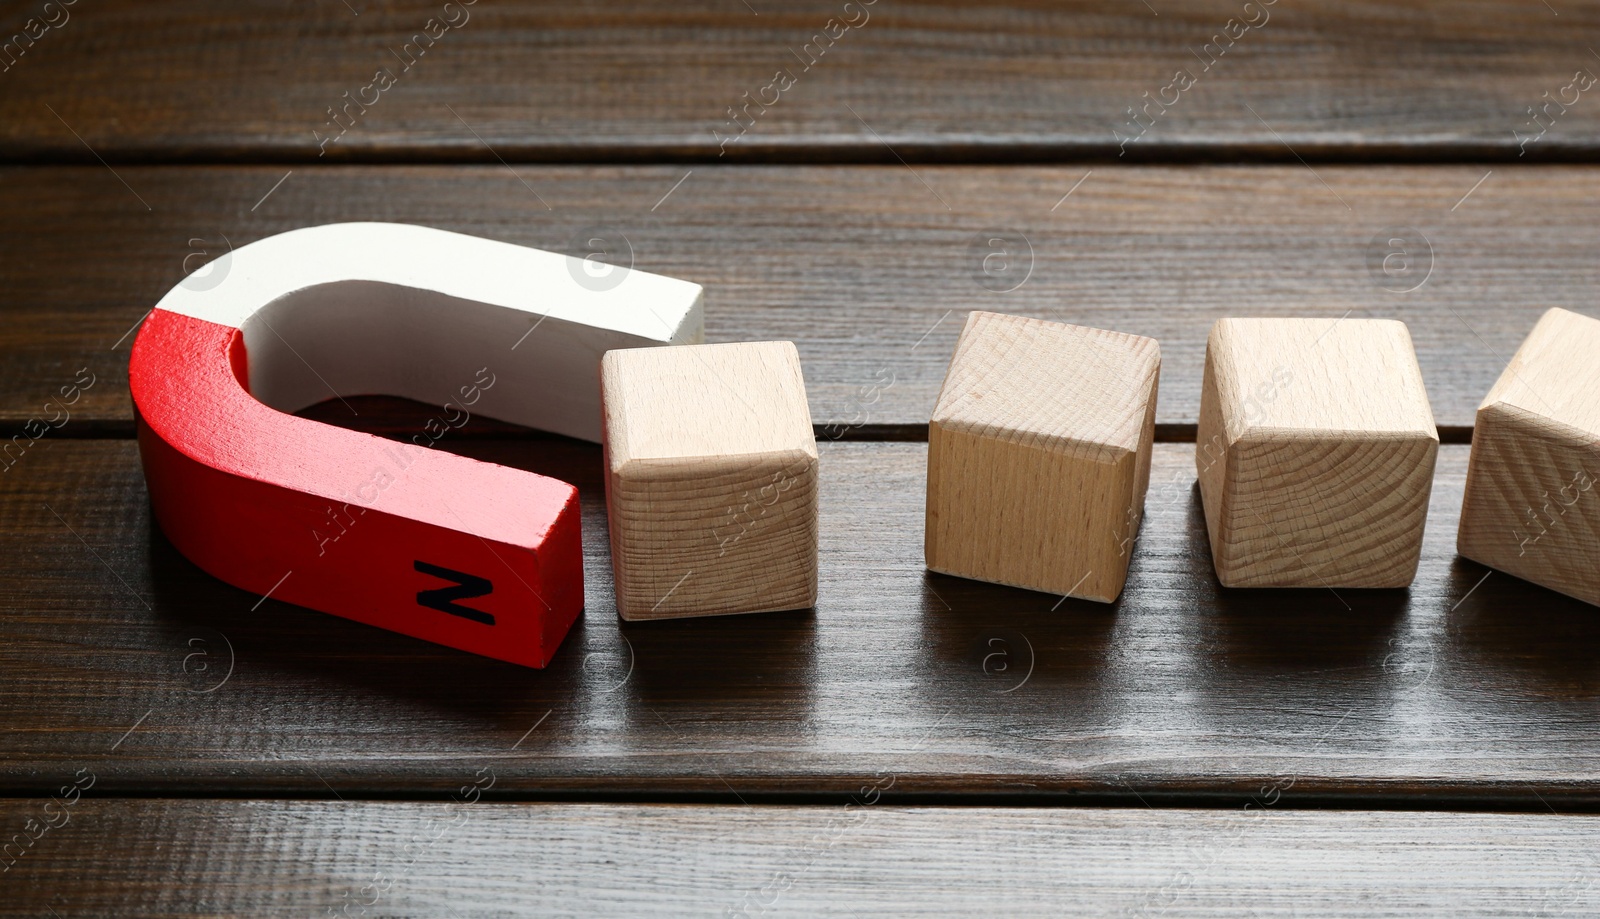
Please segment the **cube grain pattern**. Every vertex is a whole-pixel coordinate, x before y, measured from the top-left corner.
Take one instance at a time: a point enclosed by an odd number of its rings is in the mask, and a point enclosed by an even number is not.
[[[1560,309],[1550,309],[1537,323],[1477,410],[1457,543],[1460,555],[1584,601],[1600,605],[1600,493],[1593,488],[1600,471],[1600,320]]]
[[[1196,464],[1215,570],[1224,587],[1402,587],[1411,583],[1417,568],[1439,440],[1408,331],[1401,321],[1359,319],[1228,319],[1215,323],[1207,347],[1196,452]]]
[[[818,576],[818,458],[797,350],[791,342],[756,342],[609,351],[601,360],[607,505],[619,613],[627,621],[805,608],[815,605]]]
[[[1123,589],[1148,485],[1160,356],[1159,345],[1151,338],[976,310],[967,316],[930,423],[925,543],[926,566],[937,572],[1102,602],[1114,601]]]

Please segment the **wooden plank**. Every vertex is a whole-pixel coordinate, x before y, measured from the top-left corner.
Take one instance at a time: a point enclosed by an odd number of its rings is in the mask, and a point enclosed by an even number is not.
[[[1600,68],[1580,37],[1600,30],[1600,11],[1585,3],[1482,0],[1465,9],[1436,2],[1243,5],[1239,0],[969,4],[911,0],[862,6],[835,0],[693,0],[666,8],[640,1],[593,6],[525,1],[451,7],[439,0],[305,4],[290,14],[263,0],[220,7],[197,0],[154,5],[122,0],[73,10],[56,28],[38,5],[12,9],[4,23],[11,49],[0,55],[8,90],[0,100],[0,156],[15,160],[173,159],[562,160],[697,158],[876,160],[1117,157],[1127,136],[1134,157],[1496,157],[1589,157],[1600,147],[1600,108],[1573,76]],[[1556,100],[1540,125],[1529,110],[1547,102]],[[350,104],[341,131],[329,111]],[[727,110],[751,105],[736,123]],[[432,23],[437,39],[418,38]]]
[[[1580,915],[1600,909],[1600,816],[1237,810],[902,808],[867,800],[843,807],[572,805],[99,799],[96,786],[71,807],[51,806],[58,827],[48,831],[6,871],[7,907],[19,915],[230,916],[257,915],[755,916],[890,915],[918,917],[1108,915],[1213,916]],[[0,824],[9,834],[43,818],[46,801],[13,799],[0,803]]]
[[[753,801],[764,797],[840,799],[873,775],[896,774],[894,793],[920,800],[1240,801],[1258,793],[1295,801],[1472,803],[1519,809],[1600,803],[1600,619],[1593,608],[1455,557],[1453,545],[1468,449],[1441,447],[1419,576],[1409,591],[1222,590],[1212,574],[1190,445],[1156,445],[1145,521],[1121,601],[1109,606],[926,573],[921,560],[926,445],[847,443],[821,445],[821,596],[815,611],[619,625],[612,596],[598,448],[561,440],[461,442],[463,453],[566,478],[582,489],[588,611],[547,671],[524,670],[247,594],[200,574],[153,531],[133,443],[45,440],[0,479],[0,660],[9,688],[0,698],[0,791],[34,794],[55,788],[60,773],[91,767],[107,793],[446,794],[484,763],[500,777],[494,793],[520,797],[639,794]]]
[[[13,429],[44,413],[47,400],[83,366],[97,375],[63,431],[131,430],[125,375],[131,327],[185,273],[232,246],[306,224],[363,218],[415,222],[581,255],[598,234],[638,267],[704,284],[709,341],[793,339],[801,351],[814,420],[822,437],[923,433],[965,312],[986,309],[1143,334],[1160,340],[1163,359],[1157,436],[1193,437],[1207,332],[1220,316],[1391,317],[1408,322],[1437,421],[1447,439],[1464,440],[1476,406],[1543,310],[1553,305],[1591,314],[1600,276],[1600,229],[1591,218],[1600,196],[1600,168],[1364,167],[1240,167],[1086,169],[896,167],[709,167],[433,168],[118,168],[151,212],[104,167],[0,169],[0,195],[12,209],[0,232],[7,322],[0,329],[0,419]],[[1413,226],[1422,236],[1381,269],[1399,226]],[[991,258],[990,238],[1032,258]]]

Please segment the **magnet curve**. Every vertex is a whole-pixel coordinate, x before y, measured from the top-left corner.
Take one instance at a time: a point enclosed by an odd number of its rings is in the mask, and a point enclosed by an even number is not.
[[[534,667],[545,666],[584,605],[577,491],[569,483],[424,447],[470,412],[597,442],[600,438],[599,360],[605,350],[702,341],[701,286],[636,270],[592,284],[580,259],[430,228],[382,223],[351,223],[292,230],[231,251],[170,291],[145,319],[128,367],[141,455],[156,521],[178,550],[207,573],[246,590],[486,656]],[[397,395],[445,407],[422,438],[398,442],[290,415],[317,402],[359,394]]]

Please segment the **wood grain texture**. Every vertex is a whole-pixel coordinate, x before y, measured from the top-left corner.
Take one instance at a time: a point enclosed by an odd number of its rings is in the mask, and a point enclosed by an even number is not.
[[[199,573],[154,532],[132,443],[44,440],[0,481],[0,655],[9,688],[0,697],[0,787],[12,794],[55,791],[60,773],[92,767],[104,793],[450,794],[484,764],[499,775],[496,796],[690,795],[730,802],[772,796],[840,800],[873,775],[892,771],[901,800],[961,799],[1236,802],[1275,786],[1289,805],[1320,801],[1483,804],[1522,809],[1600,804],[1600,623],[1589,606],[1455,557],[1453,548],[1467,448],[1442,447],[1418,579],[1408,591],[1226,590],[1212,576],[1190,445],[1156,445],[1146,513],[1122,599],[1109,606],[926,573],[920,543],[927,447],[919,444],[821,444],[821,586],[816,611],[619,625],[611,593],[599,448],[564,441],[460,442],[462,453],[570,480],[581,487],[588,609],[546,671],[526,671],[241,592]]]
[[[1591,603],[1600,604],[1600,510],[1591,492],[1600,469],[1600,391],[1600,321],[1554,308],[1537,324],[1479,408],[1458,539],[1458,551],[1468,557]]]
[[[745,342],[611,351],[601,361],[606,489],[616,604],[622,618],[632,621],[812,608],[816,601],[818,581],[818,456],[798,353],[791,342]]]
[[[1230,587],[1396,588],[1411,584],[1419,560],[1439,439],[1406,326],[1393,320],[1226,319],[1218,320],[1209,337],[1195,459],[1216,572],[1221,582]]]
[[[1154,340],[1128,334],[979,311],[969,312],[930,423],[925,548],[928,567],[941,573],[1110,603],[1122,592],[1148,485],[1161,349]]]
[[[800,351],[819,437],[853,437],[927,422],[965,312],[984,309],[1146,335],[1163,345],[1157,437],[1194,437],[1207,330],[1223,316],[1402,318],[1409,326],[1438,423],[1463,442],[1478,404],[1543,311],[1553,305],[1593,315],[1600,252],[1600,169],[1440,167],[1376,168],[1098,168],[1062,202],[1088,169],[918,167],[914,175],[898,164],[882,168],[518,168],[338,168],[163,168],[118,167],[117,173],[155,208],[148,212],[105,167],[0,169],[0,194],[12,218],[0,223],[0,271],[7,321],[0,330],[0,419],[19,429],[86,365],[98,380],[74,407],[62,436],[106,426],[131,434],[124,334],[186,273],[234,246],[294,227],[341,220],[372,219],[426,224],[576,255],[603,249],[640,268],[704,284],[707,340],[794,340]],[[995,237],[1017,255],[1013,261],[991,259]],[[1395,237],[1409,257],[1389,259]]]
[[[1215,916],[1582,915],[1600,909],[1599,817],[1550,815],[1301,812],[1259,807],[1248,811],[900,808],[881,803],[871,792],[852,807],[660,806],[251,801],[100,800],[91,791],[5,875],[8,915],[180,917],[265,915],[434,916],[918,916]],[[0,803],[0,826],[10,830],[39,817],[41,801]]]
[[[265,0],[217,6],[196,0],[155,5],[121,0],[71,9],[71,19],[0,56],[8,91],[0,99],[0,154],[13,160],[114,159],[478,159],[593,161],[597,159],[909,159],[1188,156],[1479,158],[1593,157],[1600,146],[1600,104],[1573,82],[1577,70],[1600,71],[1579,37],[1600,31],[1600,12],[1585,4],[1482,0],[1464,8],[1420,0],[1383,4],[1349,1],[1245,7],[1237,0],[968,4],[911,0],[847,7],[839,0],[607,4],[603,7],[524,1],[447,6],[440,0],[310,5],[289,15]],[[17,7],[6,15],[5,37],[24,33],[39,8]]]

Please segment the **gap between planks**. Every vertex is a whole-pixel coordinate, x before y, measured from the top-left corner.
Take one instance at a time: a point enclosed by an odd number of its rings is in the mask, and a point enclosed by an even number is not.
[[[0,166],[124,165],[135,166],[446,166],[663,166],[667,165],[852,166],[900,165],[1065,167],[1070,166],[1263,166],[1332,165],[1380,167],[1414,165],[1600,165],[1600,142],[1549,140],[1531,155],[1521,155],[1514,144],[1484,143],[1296,144],[1291,151],[1278,142],[1241,144],[1151,143],[1120,155],[1113,143],[1025,144],[968,144],[899,142],[891,152],[878,143],[802,146],[752,144],[720,154],[697,146],[589,146],[566,148],[510,147],[498,143],[494,150],[451,144],[370,150],[353,149],[320,156],[301,151],[251,148],[112,151],[102,161],[87,150],[0,150]]]
[[[1600,796],[1496,785],[1495,792],[1465,794],[1420,792],[1401,794],[1283,794],[1268,805],[1251,795],[1202,791],[1012,792],[1008,793],[951,791],[903,793],[884,790],[877,799],[889,807],[995,808],[1079,810],[1190,810],[1223,811],[1251,807],[1264,811],[1301,811],[1347,813],[1494,813],[1554,816],[1600,814]],[[483,805],[563,804],[747,807],[835,807],[861,801],[855,792],[716,792],[657,789],[648,791],[541,791],[485,792],[479,798]],[[121,789],[93,796],[100,801],[294,801],[337,803],[461,803],[452,791],[423,788],[345,786],[338,787],[173,788]],[[57,788],[0,785],[0,807],[11,801],[30,801],[56,797]]]
[[[836,436],[829,429],[835,425],[814,425],[814,435],[819,442],[928,442],[927,425],[884,424],[859,426]],[[136,436],[134,422],[122,420],[95,419],[82,421],[45,436],[52,439],[67,440],[129,440]],[[497,422],[490,422],[493,426],[486,425],[470,431],[462,430],[454,436],[461,440],[534,440],[554,436]],[[1196,424],[1156,424],[1154,439],[1155,443],[1195,443],[1197,428]],[[1462,426],[1437,426],[1441,444],[1470,444],[1472,428]],[[357,428],[378,435],[415,433],[413,428],[383,426]],[[0,441],[24,433],[21,425],[0,427]]]

